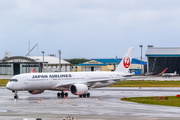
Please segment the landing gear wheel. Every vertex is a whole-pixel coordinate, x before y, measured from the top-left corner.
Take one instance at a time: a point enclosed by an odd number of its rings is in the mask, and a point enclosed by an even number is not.
[[[14,99],[18,99],[17,91],[15,91],[14,98]]]
[[[64,92],[62,90],[61,94],[61,97],[64,97]]]
[[[35,120],[42,120],[42,118],[38,118]]]
[[[63,97],[61,98],[68,97],[68,93],[66,91],[65,94],[63,90],[61,93],[57,93],[57,97]]]
[[[86,94],[83,94],[83,97],[86,97]]]
[[[18,99],[18,95],[14,95],[14,99]]]
[[[67,92],[64,94],[66,98],[67,96],[68,98],[68,93]]]
[[[62,95],[59,93],[57,93],[57,97],[60,97]]]
[[[87,93],[87,97],[90,97],[90,93]]]
[[[82,96],[83,95],[79,95],[80,99]]]

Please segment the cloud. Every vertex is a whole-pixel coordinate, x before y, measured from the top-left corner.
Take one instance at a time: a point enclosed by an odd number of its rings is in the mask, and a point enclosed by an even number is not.
[[[126,1],[122,0],[92,0],[88,1],[80,0],[71,0],[67,1],[63,0],[37,0],[39,1],[31,0],[24,0],[26,1],[18,0],[0,0],[0,38],[1,42],[0,46],[1,50],[13,51],[12,55],[22,55],[26,54],[27,45],[30,38],[32,44],[39,43],[39,51],[34,50],[32,55],[42,55],[40,50],[44,50],[47,53],[53,53],[59,49],[63,50],[64,57],[90,57],[109,57],[115,53],[117,56],[117,51],[123,51],[118,54],[123,56],[124,52],[128,47],[133,46],[138,47],[140,43],[145,46],[148,44],[153,44],[157,46],[163,45],[168,46],[169,39],[172,41],[171,45],[178,46],[179,30],[180,12],[179,5],[180,1],[178,0],[138,0],[130,0]],[[3,56],[4,53],[2,52],[0,56]],[[97,52],[103,52],[99,55]]]

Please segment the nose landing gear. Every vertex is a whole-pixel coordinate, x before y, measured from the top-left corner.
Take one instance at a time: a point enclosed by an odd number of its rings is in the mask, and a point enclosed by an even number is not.
[[[14,99],[18,99],[17,91],[15,91],[14,98]]]

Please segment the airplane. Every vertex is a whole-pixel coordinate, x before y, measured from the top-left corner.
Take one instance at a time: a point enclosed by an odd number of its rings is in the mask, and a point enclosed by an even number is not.
[[[156,74],[152,72],[153,73],[147,73],[144,75],[149,76],[161,76],[166,72],[168,68],[166,68],[166,69],[162,71],[162,72],[157,75]]]
[[[160,77],[162,75],[163,77],[163,75],[167,70],[169,68],[166,68],[163,72],[159,73]]]
[[[170,79],[170,77],[179,75],[179,73],[178,75],[176,71],[173,73],[164,73],[163,72],[162,77],[166,77],[164,78],[169,77]]]
[[[68,97],[68,93],[63,91],[69,91],[73,94],[75,95],[79,95],[79,97],[90,97],[90,93],[88,91],[89,89],[94,88],[106,87],[110,85],[114,84],[122,80],[128,79],[127,78],[133,74],[129,73],[128,73],[134,51],[134,47],[130,47],[120,63],[114,72],[103,71],[83,72],[65,72],[45,73],[30,73],[20,74],[15,76],[10,79],[6,86],[7,89],[11,90],[14,94],[14,99],[18,99],[17,91],[27,91],[31,94],[40,94],[44,92],[45,90],[60,91],[62,93],[58,92],[57,95],[59,97]]]

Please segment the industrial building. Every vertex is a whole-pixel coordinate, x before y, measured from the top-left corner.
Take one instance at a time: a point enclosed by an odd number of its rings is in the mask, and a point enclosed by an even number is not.
[[[77,71],[114,71],[119,63],[120,63],[122,59],[93,59],[89,60],[80,64],[78,64],[77,69]],[[131,64],[129,72],[135,74],[140,74],[146,72],[146,65],[147,63],[143,61],[142,64],[142,73],[141,70],[141,61],[137,59],[135,59],[133,58],[131,62]]]
[[[176,71],[179,75],[180,71],[180,48],[172,47],[158,47],[148,46],[146,53],[147,59],[147,72],[153,74],[157,74],[161,73],[164,69],[168,68],[166,72],[169,73],[174,73]]]
[[[43,56],[35,57],[36,56],[32,57],[16,56],[14,56],[12,57],[5,58],[2,60],[0,60],[0,75],[15,75],[23,73],[30,73],[35,67],[35,72],[59,72],[59,58],[52,56],[44,56],[44,68],[43,65]],[[61,71],[64,72],[69,72],[70,70],[70,63],[66,61],[61,59]]]

